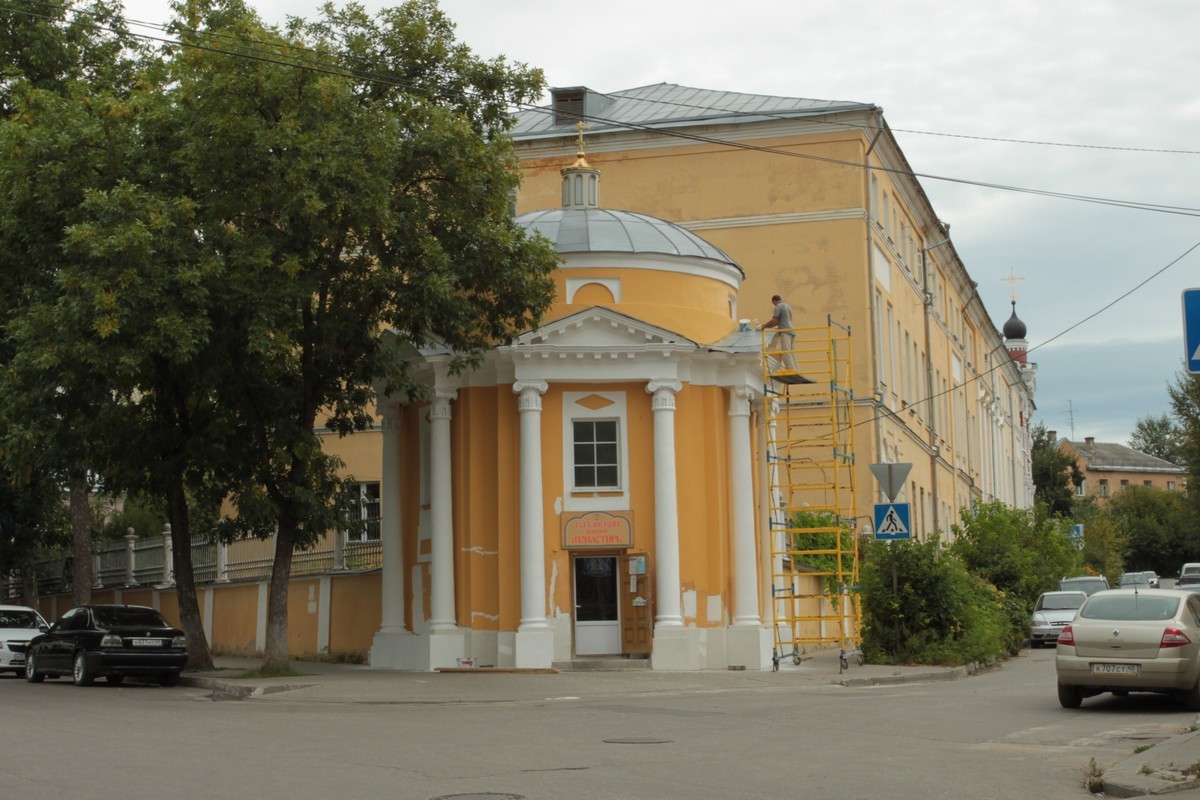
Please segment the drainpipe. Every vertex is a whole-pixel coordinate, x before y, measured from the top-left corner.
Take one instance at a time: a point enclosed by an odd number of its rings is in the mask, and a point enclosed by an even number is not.
[[[936,404],[936,391],[931,343],[931,321],[933,298],[930,288],[927,254],[934,249],[950,242],[949,237],[928,247],[923,248],[921,252],[922,287],[923,293],[927,391],[926,395],[929,399],[928,418],[930,449],[931,483],[933,528],[940,536],[938,476],[938,458],[940,451],[937,443]]]
[[[876,110],[875,117],[878,127],[864,155],[864,196],[866,200],[866,249],[868,272],[869,329],[871,333],[871,343],[872,395],[876,404],[875,445],[875,455],[873,462],[883,462],[881,414],[882,399],[879,384],[879,359],[878,344],[880,336],[876,326],[877,310],[875,299],[875,271],[872,221],[873,217],[871,185],[870,157],[884,131],[881,115]]]

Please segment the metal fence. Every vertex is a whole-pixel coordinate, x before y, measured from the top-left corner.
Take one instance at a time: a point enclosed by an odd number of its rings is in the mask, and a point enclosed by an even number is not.
[[[93,589],[170,585],[174,583],[172,548],[169,525],[160,536],[138,537],[131,532],[117,542],[93,543]],[[228,544],[218,543],[205,534],[193,535],[191,542],[193,574],[197,584],[263,580],[269,577],[274,560],[275,538],[239,540]],[[292,576],[367,570],[382,567],[382,548],[379,539],[356,540],[342,532],[325,534],[311,548],[293,550]],[[39,595],[72,591],[74,583],[72,557],[64,556],[37,562],[34,567]],[[9,599],[20,595],[20,576],[11,575],[0,584],[1,594]]]

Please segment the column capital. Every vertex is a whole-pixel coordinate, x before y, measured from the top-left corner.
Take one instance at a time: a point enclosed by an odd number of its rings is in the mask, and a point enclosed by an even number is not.
[[[439,388],[435,389],[430,408],[430,419],[450,419],[452,415],[450,403],[457,398],[457,389]]]
[[[385,431],[398,431],[400,428],[402,403],[400,401],[389,398],[382,398],[377,404],[377,411],[380,417],[380,427]]]
[[[738,387],[730,389],[730,405],[728,411],[728,415],[732,417],[749,417],[752,405],[758,394],[752,389],[748,387]]]
[[[652,410],[673,410],[675,406],[675,395],[682,390],[682,383],[674,380],[652,380],[647,383],[645,391],[653,395]]]
[[[518,395],[518,408],[520,412],[542,410],[541,397],[548,389],[548,384],[543,381],[516,381],[512,387],[513,392]]]

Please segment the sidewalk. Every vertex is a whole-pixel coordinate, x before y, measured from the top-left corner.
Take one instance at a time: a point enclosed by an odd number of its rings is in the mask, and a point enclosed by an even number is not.
[[[301,675],[291,677],[246,679],[239,676],[260,666],[260,660],[217,656],[213,672],[182,674],[180,684],[211,690],[215,699],[286,698],[312,702],[365,703],[490,703],[542,699],[549,695],[592,696],[618,693],[758,690],[785,690],[801,686],[865,686],[958,679],[972,672],[966,667],[859,665],[853,656],[842,670],[837,648],[805,654],[798,666],[790,658],[782,661],[778,672],[737,670],[688,672],[658,672],[646,669],[619,669],[623,661],[613,660],[614,669],[546,671],[467,669],[442,672],[408,672],[374,669],[367,666],[293,660],[290,667]]]

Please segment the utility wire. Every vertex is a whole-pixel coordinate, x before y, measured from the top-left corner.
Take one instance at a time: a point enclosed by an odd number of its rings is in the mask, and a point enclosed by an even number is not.
[[[1129,201],[1017,187],[869,165],[756,145],[607,119],[602,117],[567,112],[568,116],[579,120],[603,123],[610,126],[722,146],[813,160],[860,169],[864,168],[913,177],[1127,208],[1200,217],[1200,209]],[[187,32],[198,37],[227,41],[242,49],[237,51],[185,41],[129,32],[135,38],[312,71],[335,76],[372,81],[402,89],[416,87],[416,83],[369,71],[360,71],[303,58],[288,60],[277,57],[279,48],[311,53],[317,51],[282,41],[270,42],[192,30]],[[1028,351],[1033,352],[1062,337],[1116,305],[1200,247],[1198,242],[1176,258],[1109,303]],[[926,403],[969,385],[1005,365],[1001,362],[961,383],[917,401],[911,405]],[[50,3],[26,0],[31,4],[72,12],[78,16],[89,16],[83,12]],[[126,19],[128,23],[167,32],[168,25]],[[58,19],[47,15],[11,9],[14,13],[57,23]],[[516,103],[527,110],[546,114],[555,113],[550,109],[528,103]],[[1111,148],[1095,146],[1081,146],[1096,149],[1124,149],[1151,152],[1173,152],[1191,154],[1195,151],[1146,150],[1135,148]],[[782,119],[792,119],[796,117],[750,112],[731,112],[754,116],[777,116]],[[113,33],[122,33],[104,25],[92,24],[92,28]],[[853,427],[875,422],[884,415],[877,415],[871,419],[856,423]],[[1046,142],[1023,142],[1060,146],[1080,146]],[[839,123],[826,123],[843,127],[858,127]],[[244,47],[247,42],[265,47]],[[699,109],[714,110],[704,106],[688,106]],[[863,126],[865,130],[876,131],[873,127]],[[994,140],[1015,142],[1020,140]]]

